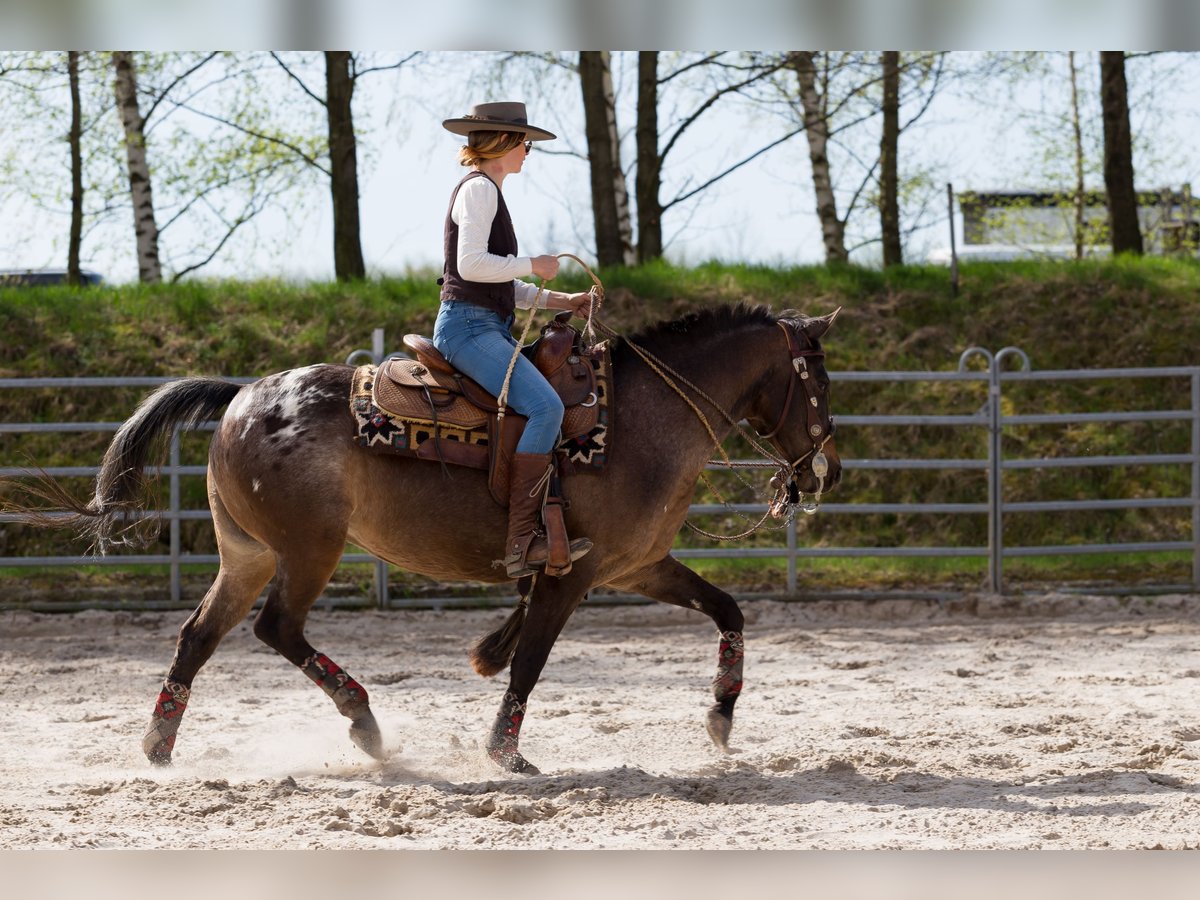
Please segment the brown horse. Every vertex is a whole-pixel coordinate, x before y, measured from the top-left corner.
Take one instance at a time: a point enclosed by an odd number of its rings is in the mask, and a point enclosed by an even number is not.
[[[245,618],[268,582],[275,582],[254,623],[254,634],[319,684],[351,722],[350,735],[359,748],[380,759],[385,753],[365,689],[304,638],[305,618],[337,567],[348,541],[395,565],[442,580],[504,581],[505,511],[490,498],[484,472],[371,453],[354,444],[349,398],[352,367],[318,365],[267,376],[246,386],[200,376],[172,382],[152,393],[117,433],[104,458],[93,499],[86,505],[59,497],[72,514],[65,520],[104,544],[146,504],[145,466],[161,465],[163,444],[173,429],[207,421],[227,405],[209,450],[208,493],[220,556],[220,570],[206,596],[181,627],[175,654],[142,745],[151,762],[168,764],[194,679],[228,631]],[[777,450],[789,512],[804,493],[816,493],[837,483],[841,467],[831,437],[828,382],[820,341],[837,314],[814,318],[742,306],[711,309],[658,325],[612,347],[611,456],[604,470],[566,478],[569,533],[589,536],[595,547],[564,576],[523,579],[522,602],[504,625],[474,645],[471,663],[485,677],[510,666],[508,686],[487,745],[490,758],[511,772],[537,772],[517,749],[527,700],[565,623],[592,587],[607,586],[705,613],[719,631],[719,658],[707,728],[717,746],[726,750],[733,709],[742,686],[743,616],[734,599],[668,555],[714,446],[744,420]]]

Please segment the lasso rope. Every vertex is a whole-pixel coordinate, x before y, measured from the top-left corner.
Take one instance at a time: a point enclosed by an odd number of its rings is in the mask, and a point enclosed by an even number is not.
[[[515,347],[509,363],[498,400],[497,425],[502,424],[512,375],[539,308],[538,304],[542,295],[551,279],[543,279],[527,316],[524,327]],[[569,253],[560,253],[555,258],[568,257],[578,262],[592,279],[594,284],[590,291],[593,299],[590,303],[585,330],[590,340],[594,342],[593,316],[595,311],[603,301],[603,287],[599,279],[579,257]]]

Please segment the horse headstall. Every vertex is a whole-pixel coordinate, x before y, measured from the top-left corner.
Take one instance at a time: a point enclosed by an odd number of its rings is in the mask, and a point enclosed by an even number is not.
[[[785,425],[791,409],[796,383],[800,383],[805,396],[805,429],[812,443],[809,449],[799,457],[785,466],[772,481],[777,491],[775,500],[771,503],[771,514],[778,519],[798,507],[808,514],[814,514],[819,506],[829,468],[823,449],[834,433],[835,427],[831,414],[824,423],[820,417],[820,388],[810,369],[810,360],[822,364],[826,355],[818,345],[802,350],[798,345],[793,327],[784,321],[777,321],[786,337],[794,377],[790,378],[782,410],[774,429],[760,437],[773,439]],[[797,470],[806,461],[818,485],[811,502],[805,502],[796,482]]]
[[[792,403],[796,382],[801,382],[805,395],[806,431],[810,438],[823,444],[834,431],[832,415],[824,424],[819,419],[819,393],[821,389],[815,382],[809,367],[809,359],[823,363],[826,353],[817,346],[802,350],[798,345],[793,327],[783,321],[777,321],[785,335],[795,377],[790,379],[782,410],[774,428],[760,436],[765,439],[775,438],[788,419]]]

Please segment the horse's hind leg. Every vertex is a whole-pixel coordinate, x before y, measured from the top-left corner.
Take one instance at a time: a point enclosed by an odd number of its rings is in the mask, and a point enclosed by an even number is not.
[[[743,685],[742,679],[744,650],[743,637],[744,618],[734,598],[709,583],[672,557],[665,558],[614,583],[614,587],[634,591],[652,599],[703,612],[715,622],[719,635],[718,666],[712,685],[716,702],[708,711],[706,725],[711,739],[722,751],[727,751],[734,707]]]
[[[211,494],[210,499],[221,557],[220,569],[214,582],[201,603],[181,627],[174,659],[169,669],[143,740],[143,750],[152,763],[163,766],[170,763],[176,738],[190,695],[193,679],[212,655],[222,638],[247,615],[275,570],[274,554],[244,532],[231,520],[216,494]]]
[[[343,669],[309,644],[304,635],[304,626],[308,612],[336,570],[344,548],[344,536],[322,548],[304,547],[279,553],[277,578],[270,594],[254,623],[254,632],[257,637],[298,667],[332,699],[339,712],[351,720],[350,736],[356,745],[376,759],[386,759],[380,732],[370,707],[366,690]]]

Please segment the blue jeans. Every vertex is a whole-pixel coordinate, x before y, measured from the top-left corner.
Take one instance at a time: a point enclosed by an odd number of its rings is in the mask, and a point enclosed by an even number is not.
[[[452,365],[496,396],[500,393],[508,367],[518,343],[510,332],[514,318],[502,319],[499,314],[468,302],[450,300],[442,302],[434,327],[433,343]],[[518,358],[510,382],[506,405],[527,418],[528,422],[516,449],[518,453],[549,454],[557,444],[564,412],[561,400],[545,378],[522,353]]]

